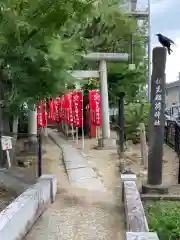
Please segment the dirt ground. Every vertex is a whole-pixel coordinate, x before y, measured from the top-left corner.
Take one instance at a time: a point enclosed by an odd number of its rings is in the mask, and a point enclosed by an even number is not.
[[[119,161],[119,157],[117,153],[117,149],[99,150],[93,148],[97,145],[97,140],[93,138],[94,139],[85,139],[84,145],[84,149],[80,149],[85,157],[86,157],[89,163],[93,168],[104,184],[107,191],[112,194],[118,196],[121,194],[119,188],[120,190],[120,175],[118,165]],[[179,193],[180,191],[178,184],[177,186],[178,180],[178,176],[179,162],[176,152],[168,146],[164,144],[163,169],[163,183],[167,184],[170,188],[171,193]],[[125,164],[125,168],[134,172],[137,176],[138,181],[138,185],[141,186],[143,182],[147,180],[147,171],[141,163],[141,157],[140,144],[135,145],[133,144],[129,144],[125,152],[125,158],[124,156]],[[69,187],[67,178],[65,168],[61,174],[63,177],[64,184]],[[82,143],[80,139],[79,141],[78,148],[82,147]],[[114,139],[116,136],[115,132],[110,133]],[[50,155],[46,155],[48,159],[53,157],[49,152]],[[62,171],[62,167],[59,167],[59,171],[57,168],[57,172]],[[51,146],[53,152],[54,151],[55,145]],[[52,168],[48,166],[49,169]]]
[[[55,231],[53,227],[50,230],[49,219],[53,222],[51,215],[57,215],[53,224],[56,225],[56,221],[60,221],[61,229],[66,229],[69,227],[76,229],[81,225],[81,229],[88,229],[88,225],[91,225],[92,212],[94,215],[93,219],[97,217],[103,233],[105,234],[99,233],[98,235],[103,237],[96,239],[123,239],[124,229],[124,215],[123,208],[121,204],[121,198],[120,175],[117,165],[119,159],[116,149],[102,150],[97,150],[93,147],[97,145],[97,139],[86,139],[82,152],[99,177],[102,181],[106,189],[106,193],[102,193],[81,189],[73,188],[69,183],[65,168],[63,162],[61,149],[57,146],[48,138],[43,138],[43,146],[47,152],[43,156],[43,173],[48,174],[55,174],[58,181],[58,192],[57,199],[50,209],[48,209],[38,221],[33,230],[28,234],[26,239],[41,240],[39,237],[42,232],[42,239],[49,239],[49,231]],[[179,163],[175,153],[170,147],[164,145],[163,172],[163,181],[169,183],[167,184],[177,186],[178,171]],[[126,168],[131,169],[138,177],[138,183],[140,184],[146,179],[147,175],[141,163],[140,149],[140,145],[130,145],[125,153],[125,162]],[[3,190],[0,193],[0,202],[5,200],[5,204],[3,208],[11,202],[15,197],[7,191]],[[72,222],[68,225],[63,227],[65,223],[66,217]],[[71,239],[83,239],[78,232],[76,238],[71,237]],[[61,209],[61,213],[64,213],[63,218],[59,214],[57,209]],[[91,209],[91,212],[85,213],[87,209]],[[180,192],[176,187],[176,193]],[[63,238],[61,239],[68,239],[67,236]],[[107,229],[107,234],[103,229]],[[44,226],[45,223],[49,226]],[[79,220],[81,224],[78,223]]]
[[[17,196],[15,192],[4,188],[2,187],[0,187],[0,212],[14,200]]]
[[[92,226],[89,213],[86,213],[86,209],[91,209],[91,214],[93,214],[93,219],[98,219],[99,229],[103,229],[102,226],[107,229],[107,231],[102,238],[95,238],[98,239],[118,239],[116,240],[124,239],[124,215],[121,197],[120,173],[117,164],[119,160],[117,152],[117,149],[101,150],[94,149],[94,146],[97,146],[97,139],[86,139],[82,153],[102,181],[106,189],[106,193],[101,193],[74,188],[70,186],[63,163],[60,149],[56,145],[52,144],[51,140],[47,139],[44,142],[47,152],[44,156],[44,173],[51,173],[56,174],[58,181],[58,193],[56,203],[44,214],[48,216],[58,208],[65,208],[64,219],[63,223],[68,220],[72,210],[68,208],[71,206],[77,214],[71,216],[71,223],[68,225],[73,229],[73,234],[78,230],[78,234],[75,236],[71,234],[71,239],[86,239],[81,236],[83,231],[88,231]],[[147,176],[146,172],[141,164],[140,145],[129,145],[129,146],[125,153],[125,162],[126,168],[130,169],[137,174],[139,187],[143,181],[146,180]],[[173,150],[164,144],[163,173],[163,181],[171,185],[177,185],[178,165],[178,160]],[[36,237],[40,232],[42,221],[46,221],[45,215],[39,222],[27,240],[36,239]],[[101,220],[108,218],[111,223],[109,226],[105,220]],[[84,222],[88,223],[88,228],[86,225],[86,230],[84,230]],[[180,193],[179,189],[176,188],[176,193]],[[57,222],[60,221],[60,217],[57,217]],[[57,158],[59,158],[59,163],[57,162]],[[47,230],[46,237],[49,234]],[[81,143],[80,141],[78,148],[81,144]],[[103,214],[101,211],[103,208]]]
[[[117,150],[103,150],[103,151],[92,149],[96,144],[96,139],[85,139],[85,148],[81,151],[83,155],[87,160],[99,177],[104,185],[106,189],[106,194],[109,193],[109,197],[113,197],[113,201],[116,201],[119,197],[121,193],[120,188],[119,174],[118,169],[116,166],[116,159],[114,158],[114,154]],[[74,192],[74,189],[69,183],[65,167],[62,158],[62,156],[57,158],[59,158],[59,166],[56,160],[57,156],[61,151],[49,138],[43,139],[43,144],[46,150],[46,154],[43,157],[43,172],[46,173],[55,174],[60,184],[60,189],[64,188],[65,190],[70,192]],[[79,195],[86,193],[89,197],[91,193],[84,189],[79,189],[75,188],[76,195],[78,191]],[[100,192],[98,196],[101,196]],[[94,197],[91,198],[94,199]]]
[[[115,188],[119,186],[120,173],[118,169],[119,157],[116,149],[102,150],[98,150],[94,149],[94,146],[97,146],[97,139],[85,139],[84,149],[82,150],[87,158],[89,163],[95,170],[104,183],[105,187],[110,191],[114,191]],[[177,191],[180,193],[180,189],[178,190],[177,189],[178,173],[179,165],[179,161],[176,154],[173,149],[168,146],[164,144],[163,168],[163,183],[171,187],[171,193],[175,193]],[[129,143],[124,155],[125,168],[134,172],[137,176],[138,182],[137,180],[139,188],[143,182],[147,180],[147,171],[141,163],[141,153],[140,144],[135,145]]]
[[[58,192],[55,203],[50,206],[39,219],[31,231],[27,235],[25,239],[28,240],[62,239],[78,239],[87,239],[91,240],[95,239],[104,240],[102,239],[112,240],[110,239],[120,240],[124,239],[124,211],[119,197],[118,197],[116,184],[112,183],[116,181],[115,172],[115,164],[110,164],[105,159],[105,166],[98,165],[100,167],[108,172],[104,178],[107,186],[111,191],[103,192],[93,191],[89,191],[85,189],[75,188],[70,185],[67,176],[63,162],[61,149],[57,146],[48,138],[43,140],[43,144],[45,148],[46,152],[43,157],[43,173],[48,174],[55,174],[58,182]],[[103,162],[99,155],[99,163]],[[110,168],[105,167],[109,164]]]
[[[102,193],[94,191],[89,191],[85,189],[71,187],[67,175],[65,167],[63,162],[62,153],[60,149],[48,138],[42,140],[45,147],[46,153],[43,158],[43,173],[48,174],[55,174],[57,178],[58,182],[58,193],[66,192],[68,194],[72,196],[82,197],[83,198],[90,202],[96,202],[101,201],[104,196],[103,191]],[[119,188],[120,184],[118,180],[118,175],[116,169],[116,163],[111,161],[111,157],[104,160],[104,154],[106,155],[106,153],[103,153],[95,158],[91,154],[92,158],[83,151],[89,163],[93,168],[104,184],[104,185],[108,191],[106,191],[105,195],[108,196],[107,202],[115,203],[119,206],[118,200],[119,198],[120,192]],[[59,163],[57,163],[57,158],[59,159]],[[93,152],[93,150],[90,151]]]

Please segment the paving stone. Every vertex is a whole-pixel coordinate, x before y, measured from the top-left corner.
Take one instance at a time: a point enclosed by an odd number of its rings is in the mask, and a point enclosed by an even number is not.
[[[101,191],[105,192],[105,189],[101,181],[99,180],[101,179],[93,178],[91,179],[85,179],[77,181],[75,181],[71,182],[72,186],[80,188],[84,188],[90,190],[95,190],[99,191],[103,192]]]
[[[66,163],[67,162],[73,162],[78,164],[79,162],[79,164],[82,163],[80,164],[87,163],[87,160],[85,159],[81,156],[77,154],[70,154],[72,155],[68,154],[63,154],[64,158],[64,162]]]
[[[96,173],[92,170],[94,169],[87,167],[89,168],[87,168],[71,169],[67,170],[69,179],[71,181],[76,181],[80,180],[85,179],[95,178],[96,177]]]
[[[89,167],[88,164],[84,163],[78,163],[71,161],[73,162],[66,162],[66,168],[67,170],[72,169],[82,168],[86,168]]]

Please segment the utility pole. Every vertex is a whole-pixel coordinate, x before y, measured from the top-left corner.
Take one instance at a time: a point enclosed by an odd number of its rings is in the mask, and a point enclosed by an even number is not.
[[[151,100],[151,22],[150,7],[150,0],[148,0],[148,101],[150,104]]]
[[[180,72],[178,73],[178,77],[179,85],[178,83],[179,89],[179,98],[178,109],[180,106]]]

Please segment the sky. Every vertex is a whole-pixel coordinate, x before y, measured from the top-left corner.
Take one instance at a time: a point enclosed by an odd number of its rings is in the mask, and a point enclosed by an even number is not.
[[[176,46],[172,47],[173,52],[169,57],[169,54],[167,58],[166,71],[166,82],[170,82],[175,81],[177,80],[178,72],[180,72],[180,0],[150,0],[151,4],[151,43],[152,47],[153,47],[161,45],[159,44],[156,36],[154,35],[157,33],[161,33],[166,36],[170,38],[175,42]],[[147,0],[140,0],[142,1],[142,3],[146,1],[147,4]]]

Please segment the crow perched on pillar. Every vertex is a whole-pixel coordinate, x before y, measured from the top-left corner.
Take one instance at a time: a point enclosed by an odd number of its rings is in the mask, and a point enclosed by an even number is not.
[[[161,34],[156,34],[157,37],[158,35],[158,39],[159,41],[162,45],[163,46],[167,48],[168,52],[169,56],[172,51],[171,48],[171,44],[175,44],[174,41],[173,41],[170,39],[166,37]]]

